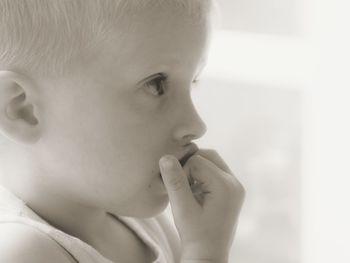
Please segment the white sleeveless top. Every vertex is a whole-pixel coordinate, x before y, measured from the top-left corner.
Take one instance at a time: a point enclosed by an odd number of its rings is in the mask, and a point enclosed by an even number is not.
[[[88,244],[83,241],[64,232],[50,225],[32,210],[21,200],[12,193],[0,185],[0,224],[13,223],[21,223],[35,228],[48,236],[56,242],[74,258],[78,263],[119,263],[110,260],[101,255],[98,251]],[[175,254],[179,252],[179,238],[173,226],[164,212],[161,215],[151,218],[144,219],[118,216],[118,218],[128,226],[154,253],[156,260],[152,263],[173,263],[177,262]]]

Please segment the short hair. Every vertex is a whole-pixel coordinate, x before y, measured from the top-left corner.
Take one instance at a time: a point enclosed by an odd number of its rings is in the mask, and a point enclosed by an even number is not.
[[[183,14],[198,21],[206,17],[212,8],[212,0],[0,0],[0,70],[11,70],[16,69],[48,75],[55,75],[64,74],[66,66],[74,57],[100,43],[107,38],[115,23],[120,19],[127,18],[129,13],[149,6],[162,5],[171,5],[177,8],[181,8]]]

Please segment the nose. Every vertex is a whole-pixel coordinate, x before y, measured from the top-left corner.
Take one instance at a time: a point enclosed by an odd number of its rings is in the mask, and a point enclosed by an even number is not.
[[[205,124],[199,115],[193,104],[191,100],[186,104],[180,105],[183,106],[178,108],[179,112],[178,118],[179,120],[174,130],[174,134],[175,140],[179,141],[183,145],[190,143],[191,141],[199,138],[203,136],[206,132],[207,128]]]

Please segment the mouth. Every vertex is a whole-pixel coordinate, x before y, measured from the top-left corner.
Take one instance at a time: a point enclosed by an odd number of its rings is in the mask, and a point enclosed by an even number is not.
[[[198,147],[194,144],[192,144],[186,154],[180,159],[179,160],[180,163],[182,167],[183,167],[190,158],[191,157],[198,151]]]
[[[196,154],[196,153],[199,149],[196,144],[192,143],[190,145],[189,143],[186,153],[180,158],[178,158],[179,161],[182,167],[184,167],[184,166],[189,159],[194,155]],[[159,174],[159,175],[162,179],[160,171]]]

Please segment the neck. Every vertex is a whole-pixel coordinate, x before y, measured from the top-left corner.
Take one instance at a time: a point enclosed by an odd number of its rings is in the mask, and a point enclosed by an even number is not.
[[[66,233],[76,237],[88,243],[92,243],[92,238],[103,233],[104,229],[107,229],[107,223],[109,222],[107,213],[102,209],[84,204],[83,200],[79,201],[65,193],[61,193],[55,192],[54,186],[49,188],[41,183],[36,182],[32,177],[28,177],[23,176],[18,184],[19,179],[14,181],[18,183],[12,182],[15,180],[2,180],[1,183],[5,187],[26,203],[26,205],[30,208],[43,219],[51,225],[60,230]],[[9,173],[7,178],[13,178]],[[25,180],[26,178],[30,178],[30,180]]]

